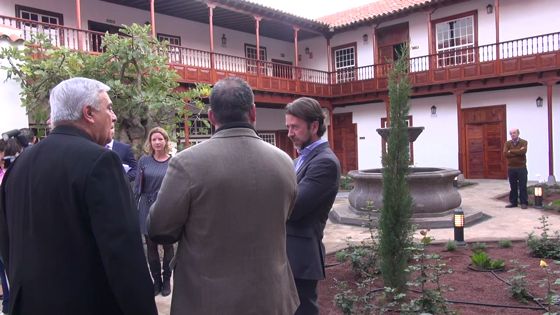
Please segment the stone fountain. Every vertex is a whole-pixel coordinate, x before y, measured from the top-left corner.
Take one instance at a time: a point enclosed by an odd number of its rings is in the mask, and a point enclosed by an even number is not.
[[[412,223],[420,228],[439,228],[452,227],[452,211],[461,205],[461,197],[454,185],[455,178],[460,174],[459,170],[446,168],[410,167],[407,179],[411,196],[413,201],[412,208]],[[376,226],[380,215],[380,210],[383,205],[383,169],[353,170],[347,174],[354,180],[354,187],[348,196],[349,205],[336,205],[329,215],[331,220],[338,223],[363,226],[369,224]],[[482,212],[463,209],[465,213],[465,223],[469,225],[486,217]],[[414,142],[425,127],[408,127],[409,142]],[[388,140],[391,128],[381,128],[376,130],[384,140]]]

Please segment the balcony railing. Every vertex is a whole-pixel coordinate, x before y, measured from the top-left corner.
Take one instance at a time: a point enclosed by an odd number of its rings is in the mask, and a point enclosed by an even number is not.
[[[278,63],[216,53],[179,46],[169,45],[169,62],[181,75],[183,80],[191,82],[195,81],[214,83],[216,79],[230,75],[239,75],[251,82],[256,88],[323,95],[337,95],[386,88],[386,79],[392,66],[389,62],[353,68],[348,68],[330,72],[299,67],[288,64]],[[533,71],[539,68],[560,68],[560,32],[547,34],[492,44],[445,51],[430,55],[409,58],[409,69],[413,84],[420,85],[456,81],[480,77],[497,76],[514,72]],[[7,28],[16,33],[25,40],[29,40],[37,33],[45,34],[53,45],[93,53],[102,51],[102,33],[0,15],[0,27]],[[358,88],[344,89],[349,83],[362,85]]]

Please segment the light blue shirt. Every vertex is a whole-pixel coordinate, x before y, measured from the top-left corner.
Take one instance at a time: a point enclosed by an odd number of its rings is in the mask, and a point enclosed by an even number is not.
[[[298,150],[299,158],[295,166],[296,173],[305,161],[308,155],[318,146],[322,144],[327,142],[327,140],[325,139],[320,139],[305,147],[302,151]]]

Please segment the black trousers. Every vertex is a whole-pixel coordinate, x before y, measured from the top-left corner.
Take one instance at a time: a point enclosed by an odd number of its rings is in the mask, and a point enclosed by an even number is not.
[[[318,296],[317,291],[317,280],[295,279],[296,289],[297,287],[298,295],[300,300],[300,304],[294,315],[319,315],[319,307],[317,301]]]
[[[146,236],[147,258],[149,266],[154,282],[158,281],[162,281],[162,269],[163,271],[163,280],[167,280],[171,278],[172,271],[171,270],[170,263],[174,255],[174,250],[173,245],[161,245],[164,251],[163,260],[161,262],[158,248],[158,244],[152,241]]]
[[[527,182],[527,176],[528,172],[526,167],[520,168],[508,168],[508,177],[510,185],[510,189],[509,200],[512,205],[518,205],[518,197],[521,205],[528,205]]]

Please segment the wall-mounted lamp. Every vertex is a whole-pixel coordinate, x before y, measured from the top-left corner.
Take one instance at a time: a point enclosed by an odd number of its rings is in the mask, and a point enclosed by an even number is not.
[[[493,6],[490,4],[489,3],[486,7],[487,14],[492,14],[493,12]]]
[[[437,116],[437,107],[434,105],[430,108],[431,112],[431,116],[433,117]]]
[[[367,43],[368,41],[368,34],[363,34],[362,38],[364,43]]]
[[[543,98],[539,96],[536,100],[536,105],[538,108],[543,107]]]
[[[465,245],[464,236],[464,223],[465,225],[464,217],[464,213],[462,209],[463,208],[458,208],[454,210],[453,215],[454,238],[455,242],[456,240],[457,245]]]
[[[310,54],[310,50],[309,47],[306,47],[304,51],[306,55],[309,55]]]
[[[221,46],[223,47],[227,47],[227,38],[225,34],[223,34],[221,38]]]

